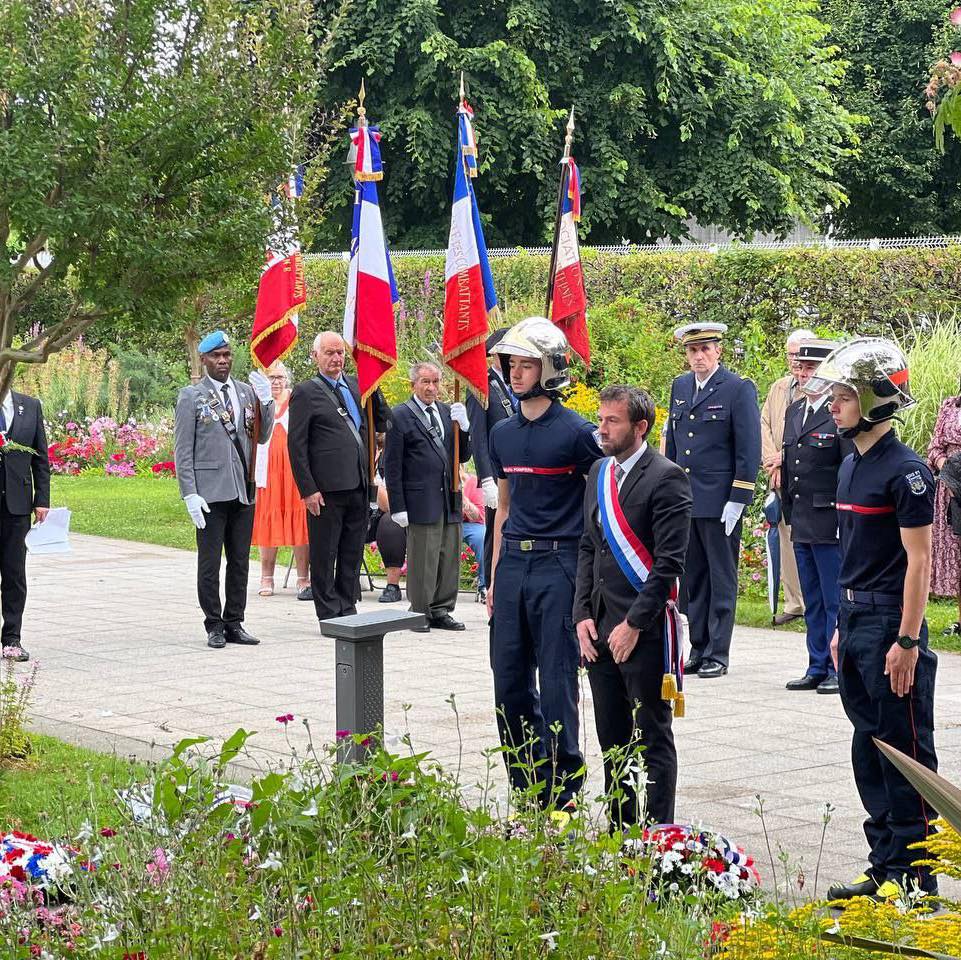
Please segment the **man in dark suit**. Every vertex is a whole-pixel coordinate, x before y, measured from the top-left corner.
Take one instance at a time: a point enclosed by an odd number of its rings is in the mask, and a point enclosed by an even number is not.
[[[666,610],[676,593],[677,578],[683,574],[690,529],[692,499],[690,483],[684,471],[649,446],[646,439],[655,418],[655,404],[645,392],[629,386],[611,386],[601,391],[598,419],[601,446],[608,457],[594,463],[587,480],[584,504],[584,529],[579,548],[573,616],[593,695],[598,740],[604,757],[605,780],[612,829],[625,828],[643,818],[659,823],[673,823],[677,764],[672,728],[672,701],[664,699]],[[639,810],[635,776],[629,770],[640,758],[647,772],[647,811]],[[625,551],[623,534],[629,531],[642,547]],[[598,490],[605,487],[611,501]]]
[[[318,620],[354,614],[359,593],[359,577],[369,516],[369,485],[368,420],[364,411],[356,377],[343,374],[347,348],[341,335],[328,330],[316,336],[311,353],[319,375],[294,387],[289,406],[288,449],[294,479],[307,509],[311,588]],[[376,432],[384,432],[389,428],[389,411],[379,389],[372,395]]]
[[[427,624],[416,632],[428,632],[431,628],[460,631],[466,627],[451,616],[457,598],[462,517],[459,494],[453,494],[454,422],[460,426],[460,461],[464,462],[471,457],[470,426],[464,403],[445,404],[439,401],[440,369],[434,363],[422,362],[413,365],[410,372],[412,398],[392,409],[393,426],[387,435],[384,456],[384,476],[392,519],[407,530],[407,591],[412,611],[426,614]]]
[[[39,400],[9,390],[0,402],[0,500],[0,610],[2,614],[0,637],[3,658],[18,661],[28,661],[29,655],[21,643],[21,628],[27,593],[25,537],[30,528],[30,514],[34,513],[37,523],[43,522],[49,512],[50,496],[50,469],[42,409]],[[10,449],[13,443],[31,451]]]
[[[837,694],[839,690],[837,675],[830,653],[830,643],[836,628],[840,601],[840,548],[838,536],[837,494],[838,472],[845,457],[854,451],[853,442],[838,437],[827,394],[808,396],[803,390],[819,365],[839,344],[833,341],[810,339],[798,344],[797,375],[802,397],[787,407],[783,436],[782,480],[784,516],[792,531],[792,540],[805,607],[809,661],[805,676],[786,683],[788,691],[816,690],[820,694]]]
[[[517,402],[500,369],[500,359],[492,351],[508,331],[507,327],[497,329],[487,338],[486,347],[489,363],[488,378],[489,394],[486,410],[472,393],[468,395],[466,406],[471,425],[471,437],[474,463],[479,486],[483,492],[485,505],[484,584],[490,584],[493,552],[494,530],[498,493],[497,482],[489,451],[489,435],[494,426],[514,413]]]
[[[705,678],[718,678],[727,673],[737,598],[743,510],[752,502],[761,454],[760,416],[755,385],[721,365],[721,337],[727,328],[721,323],[695,323],[674,331],[683,348],[691,371],[673,380],[665,436],[665,454],[689,476],[693,499],[691,531],[682,586],[690,628],[691,653],[683,672]]]

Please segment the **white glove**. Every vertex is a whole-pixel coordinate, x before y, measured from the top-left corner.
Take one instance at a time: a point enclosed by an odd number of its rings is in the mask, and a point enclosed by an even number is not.
[[[207,502],[200,496],[196,494],[188,494],[184,499],[188,514],[195,526],[199,529],[204,529],[206,525],[204,514],[210,512]]]
[[[720,518],[725,527],[725,535],[730,537],[744,509],[745,504],[728,501],[724,507]]]
[[[408,515],[406,511],[391,514],[391,518],[396,524],[402,528],[407,528],[409,524]]]
[[[498,502],[498,487],[496,481],[492,478],[488,477],[483,479],[481,483],[481,487],[484,497],[485,506],[489,509],[496,509]]]
[[[450,408],[450,413],[452,420],[456,422],[464,432],[469,432],[470,428],[469,419],[467,413],[466,406],[460,402],[454,402]]]
[[[252,370],[247,379],[261,403],[266,404],[272,400],[270,381],[264,374],[257,370]]]

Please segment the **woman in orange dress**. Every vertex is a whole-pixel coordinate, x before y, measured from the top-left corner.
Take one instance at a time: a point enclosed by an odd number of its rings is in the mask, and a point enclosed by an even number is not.
[[[287,446],[288,407],[291,394],[289,373],[282,363],[276,362],[267,371],[275,406],[274,425],[268,442],[258,447],[256,470],[257,493],[252,543],[259,548],[261,563],[260,597],[271,597],[274,592],[274,574],[278,547],[292,546],[297,569],[297,591],[310,586],[308,571],[309,560],[306,511],[292,475]]]

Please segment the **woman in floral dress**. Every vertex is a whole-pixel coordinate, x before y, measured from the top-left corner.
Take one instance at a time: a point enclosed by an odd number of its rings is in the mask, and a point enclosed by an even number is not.
[[[948,519],[949,492],[943,482],[939,482],[937,487],[933,533],[933,546],[931,594],[959,599],[959,619],[944,632],[948,635],[961,635],[961,542],[951,529]],[[961,452],[961,396],[947,398],[940,407],[934,432],[927,453],[929,464],[933,470],[939,471],[947,459]]]

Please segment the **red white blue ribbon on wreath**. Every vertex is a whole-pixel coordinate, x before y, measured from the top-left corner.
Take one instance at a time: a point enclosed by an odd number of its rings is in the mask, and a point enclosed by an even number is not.
[[[653,566],[653,557],[629,525],[621,507],[615,473],[616,460],[612,457],[604,461],[599,468],[597,480],[598,509],[601,525],[612,554],[626,579],[638,592],[642,590]],[[664,645],[664,676],[662,682],[662,699],[673,701],[676,716],[684,716],[682,632],[679,612],[677,608],[678,585],[676,579],[672,584],[665,610]]]

